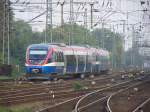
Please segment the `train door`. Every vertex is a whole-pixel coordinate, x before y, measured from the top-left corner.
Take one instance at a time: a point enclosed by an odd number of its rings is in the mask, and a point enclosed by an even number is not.
[[[69,73],[75,73],[76,71],[76,59],[75,55],[68,55],[64,56],[66,57],[66,72]]]
[[[88,54],[86,60],[86,70],[89,74],[90,73],[92,68],[92,63],[91,65],[92,61],[92,56]]]
[[[64,69],[64,60],[63,53],[61,52],[57,52],[56,55],[57,55],[56,68],[57,73],[62,74]]]
[[[66,72],[67,68],[66,57],[65,53],[63,56],[64,58],[64,72],[63,70],[64,74],[66,74],[67,70]]]
[[[99,60],[99,56],[100,55],[96,54],[96,66],[95,70],[96,68],[95,72],[98,73],[99,72],[100,64]]]
[[[93,66],[93,73],[97,73],[97,70],[98,66],[96,58],[97,54],[95,53],[94,52],[93,59],[93,63],[94,61]]]
[[[87,58],[88,54],[86,54],[84,58],[85,63],[84,68],[84,73],[88,72],[87,71]]]
[[[85,62],[85,56],[83,55],[79,55],[77,56],[78,58],[78,73],[83,73],[84,72]]]

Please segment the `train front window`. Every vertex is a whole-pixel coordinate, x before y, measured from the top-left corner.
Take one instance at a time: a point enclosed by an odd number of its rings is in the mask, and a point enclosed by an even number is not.
[[[47,54],[47,50],[30,50],[29,53],[29,59],[32,60],[44,60]]]

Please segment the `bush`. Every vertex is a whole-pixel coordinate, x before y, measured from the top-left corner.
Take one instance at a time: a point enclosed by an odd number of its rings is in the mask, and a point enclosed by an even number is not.
[[[83,89],[83,85],[78,82],[75,82],[75,84],[74,82],[72,86],[75,91],[77,91]]]
[[[0,75],[6,76],[10,76],[12,72],[12,66],[10,65],[4,64],[0,64]]]

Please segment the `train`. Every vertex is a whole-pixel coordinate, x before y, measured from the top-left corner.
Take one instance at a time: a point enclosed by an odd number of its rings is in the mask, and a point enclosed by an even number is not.
[[[91,47],[87,45],[85,46],[71,45],[71,46],[63,44],[64,43],[42,43],[40,44],[35,44],[29,45],[26,51],[26,60],[25,65],[26,75],[28,80],[37,79],[44,79],[48,80],[54,78],[54,77],[71,76],[80,76],[84,77],[87,74],[99,74],[99,73],[104,71],[108,71],[110,67],[110,54],[107,50]]]

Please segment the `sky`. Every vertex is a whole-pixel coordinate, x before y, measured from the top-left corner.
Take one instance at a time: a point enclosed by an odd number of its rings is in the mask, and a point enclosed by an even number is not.
[[[100,23],[96,26],[98,27],[102,27],[101,20],[102,18],[107,21],[104,23],[105,27],[111,27],[111,25],[115,25],[115,28],[116,30],[118,26],[115,24],[119,24],[118,25],[123,23],[122,20],[127,20],[127,12],[132,12],[128,14],[128,23],[135,23],[140,21],[141,19],[141,15],[142,15],[140,11],[134,12],[131,11],[141,10],[140,9],[140,8],[138,0],[94,0],[91,2],[96,2],[95,3],[93,7],[93,10],[98,12],[93,12],[93,24],[96,23]],[[15,20],[19,20],[22,19],[27,22],[38,15],[46,11],[46,0],[19,0],[19,3],[21,2],[25,4],[21,4],[12,4],[15,14]],[[87,21],[89,29],[90,27],[90,6],[88,3],[87,5],[83,4],[74,4],[74,21],[76,21],[76,23],[83,25],[84,23],[84,16],[85,8],[87,8]],[[60,25],[61,18],[60,9],[60,4],[57,4],[58,1],[61,3],[64,0],[54,0],[52,1],[56,3],[53,4],[53,25],[54,27]],[[32,25],[33,30],[42,31],[45,27],[46,14],[43,14],[43,15],[29,23],[30,24]],[[69,6],[68,2],[71,0],[65,0],[64,9],[64,22],[68,23],[69,21]],[[90,2],[92,1],[90,0],[76,0],[76,2]],[[31,4],[33,3],[43,3],[41,4]],[[18,1],[16,0],[10,0],[13,2]]]
[[[92,2],[94,3],[93,8],[93,25],[98,24],[92,28],[102,28],[102,26],[109,29],[114,31],[115,32],[123,33],[126,34],[124,39],[125,43],[125,49],[131,48],[132,44],[132,37],[131,39],[132,33],[132,28],[133,24],[137,24],[133,26],[135,27],[133,28],[137,29],[139,28],[139,24],[142,20],[143,18],[143,14],[140,2],[140,0],[77,0],[74,2],[82,2],[82,4],[74,4],[74,22],[75,22],[80,25],[84,25],[84,21],[85,19],[84,15],[85,13],[85,9],[87,9],[87,25],[89,30],[90,28],[90,4],[88,4]],[[29,23],[32,27],[33,31],[42,31],[45,29],[46,13],[30,22],[29,21],[45,11],[46,11],[46,0],[18,0],[19,3],[15,3],[17,0],[10,0],[13,2],[12,6],[15,16],[15,20],[23,20]],[[52,0],[53,4],[53,15],[52,19],[53,23],[53,27],[59,26],[61,21],[61,9],[60,5],[64,0]],[[64,22],[68,24],[69,20],[70,16],[69,17],[70,6],[69,4],[70,0],[65,0],[64,6]],[[18,4],[21,3],[23,4]],[[124,24],[125,26],[122,25]]]

